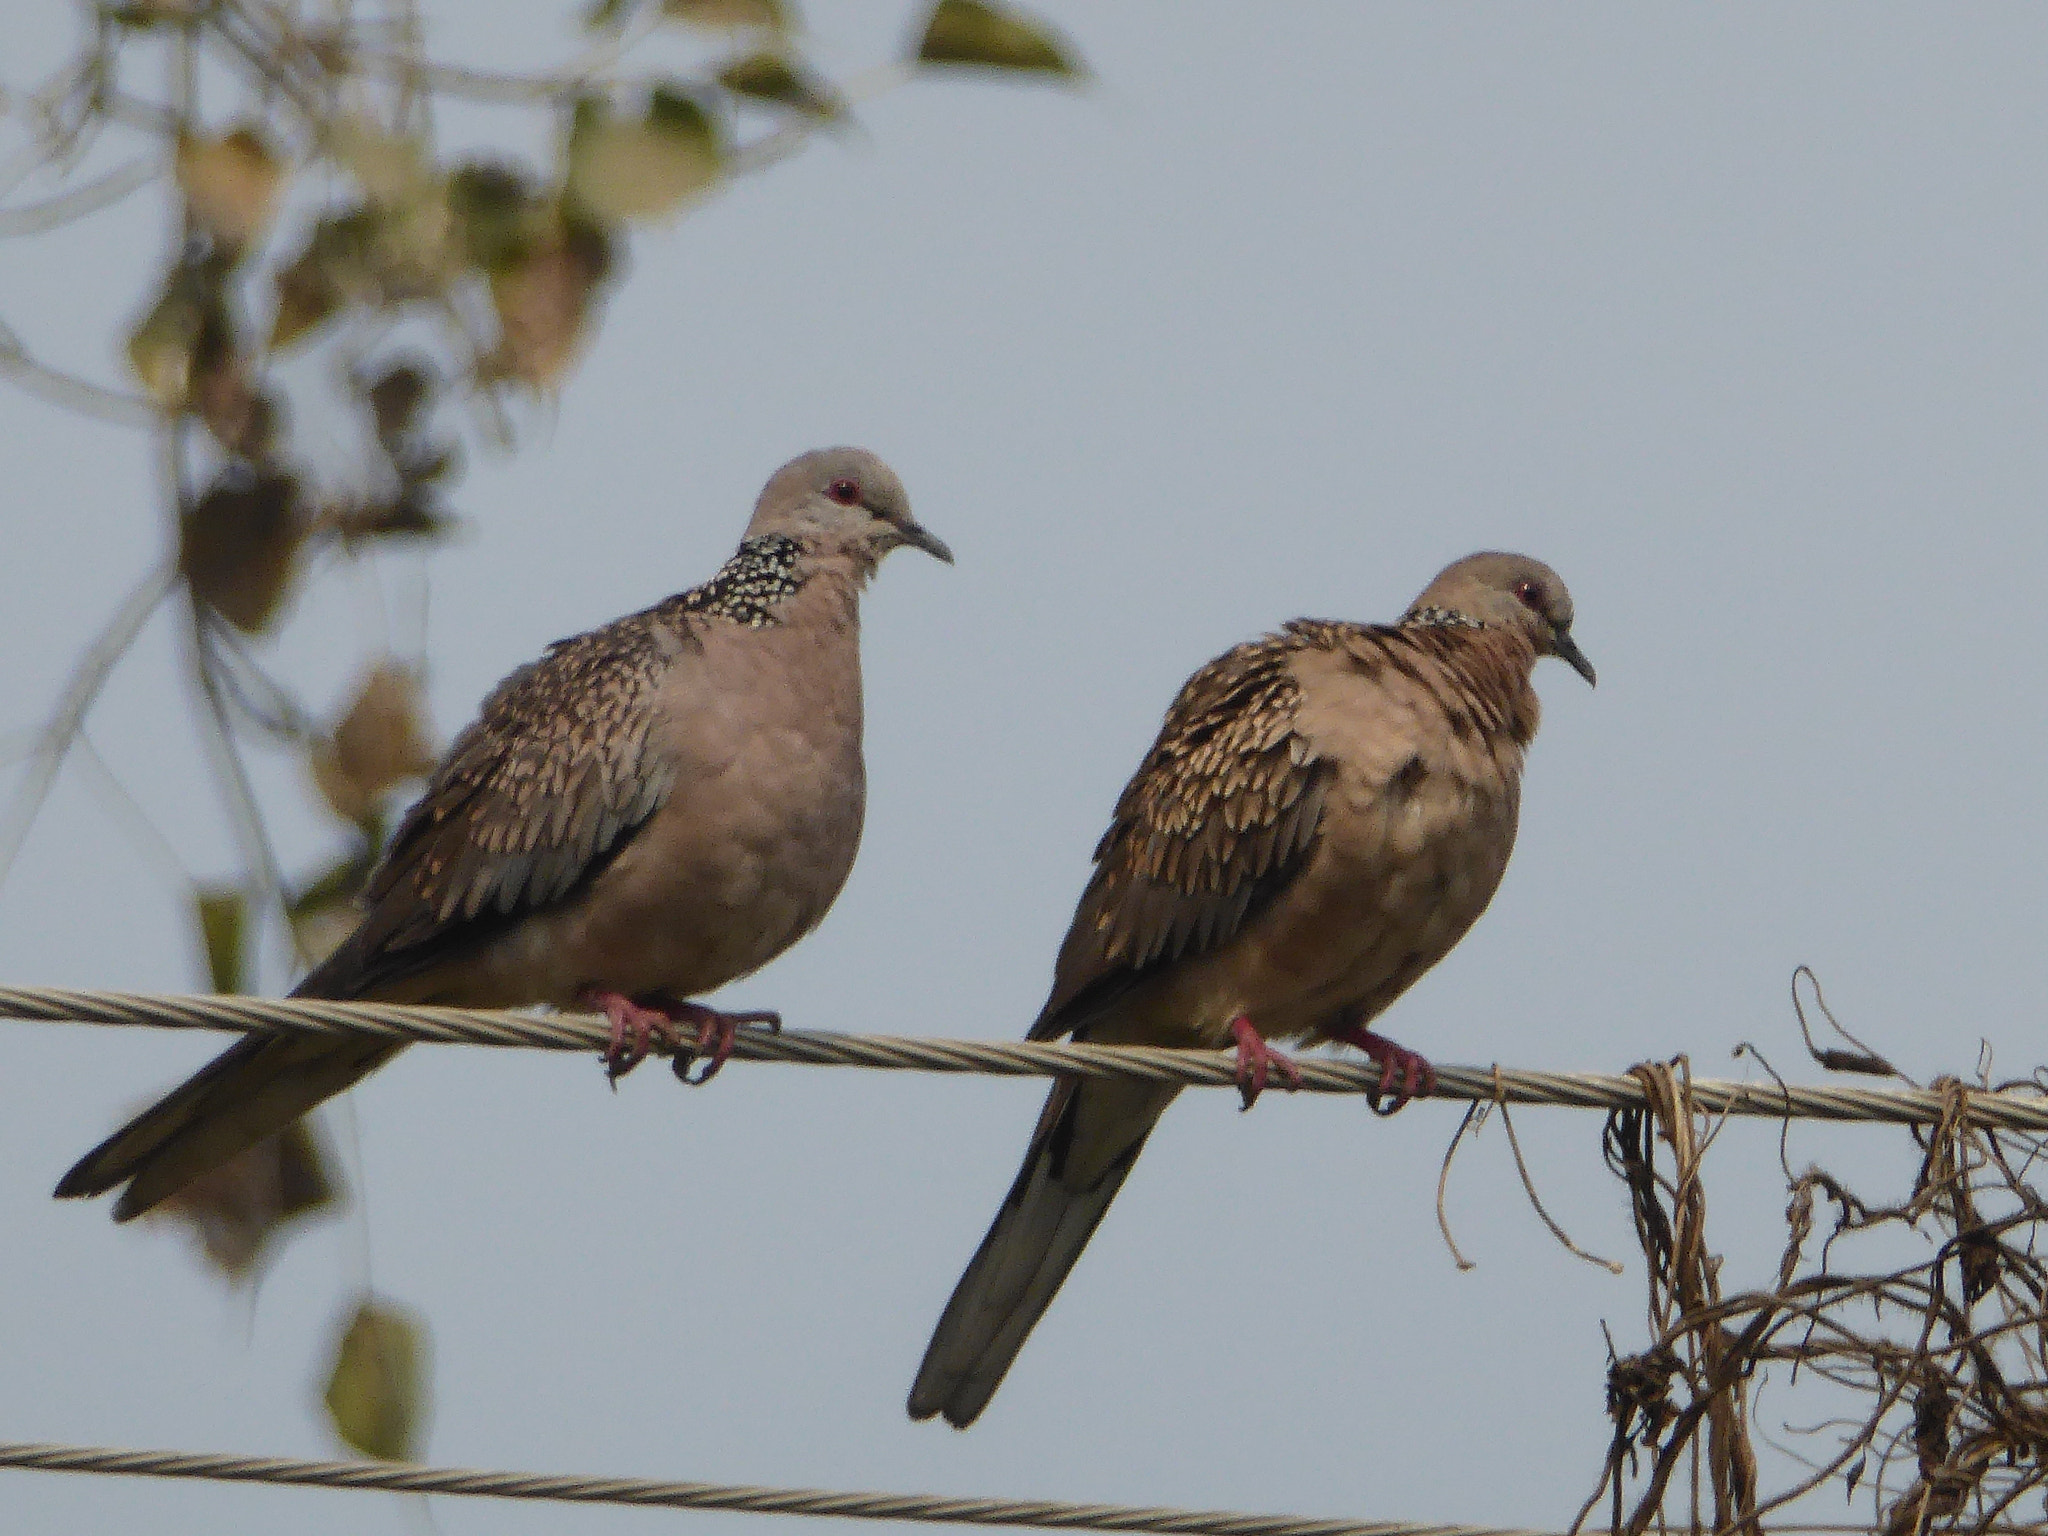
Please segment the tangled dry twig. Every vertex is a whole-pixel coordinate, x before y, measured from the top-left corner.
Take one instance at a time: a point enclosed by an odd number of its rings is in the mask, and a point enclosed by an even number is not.
[[[1682,1057],[1633,1069],[1650,1103],[1610,1114],[1603,1139],[1607,1162],[1626,1187],[1648,1273],[1648,1340],[1640,1351],[1610,1360],[1607,1405],[1614,1429],[1604,1469],[1573,1530],[1607,1497],[1612,1530],[1638,1536],[1653,1528],[1758,1536],[1766,1519],[1827,1488],[1868,1504],[1868,1528],[1892,1536],[2040,1527],[2040,1509],[2020,1510],[2048,1490],[2048,1266],[2036,1255],[2048,1206],[2032,1177],[2048,1143],[2037,1135],[1987,1127],[1972,1116],[1972,1095],[1997,1084],[1937,1079],[1945,1110],[1937,1124],[1912,1130],[1920,1154],[1913,1186],[1896,1204],[1873,1203],[1818,1165],[1787,1175],[1786,1239],[1776,1276],[1761,1288],[1725,1294],[1721,1259],[1708,1247],[1702,1162],[1721,1126],[1693,1100],[1689,1063]],[[1770,1366],[1787,1368],[1788,1387],[1829,1406],[1826,1416],[1789,1433],[1783,1449],[1803,1474],[1764,1496],[1753,1432]],[[1808,1051],[1828,1069],[1904,1076],[1857,1041],[1853,1051],[1818,1048],[1807,1034]],[[1810,1256],[1827,1209],[1834,1219]]]

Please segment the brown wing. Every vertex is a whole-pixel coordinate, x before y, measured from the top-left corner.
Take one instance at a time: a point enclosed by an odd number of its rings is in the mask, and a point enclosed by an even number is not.
[[[1291,625],[1286,632],[1236,647],[1194,673],[1175,699],[1154,745],[1121,796],[1110,826],[1095,851],[1095,869],[1061,950],[1053,992],[1029,1036],[1041,1040],[1069,1032],[1148,969],[1220,947],[1300,868],[1315,841],[1330,770],[1295,728],[1298,691],[1287,661],[1306,642],[1307,627]]]
[[[513,672],[490,694],[477,719],[460,735],[400,827],[363,895],[364,917],[354,934],[298,987],[298,995],[353,997],[428,966],[450,950],[486,939],[521,914],[562,899],[606,862],[669,797],[676,770],[649,742],[653,695],[665,672],[694,641],[682,616],[663,605],[551,646],[539,661]]]

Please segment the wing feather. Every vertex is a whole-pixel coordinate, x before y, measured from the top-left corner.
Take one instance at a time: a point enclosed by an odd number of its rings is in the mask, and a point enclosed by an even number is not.
[[[689,665],[693,622],[671,601],[551,646],[540,660],[517,669],[492,690],[477,718],[456,740],[422,796],[407,814],[363,893],[364,918],[348,941],[301,985],[312,995],[353,996],[426,967],[450,950],[486,940],[527,912],[561,900],[603,866],[666,801],[675,783],[675,767],[649,738],[655,692],[671,665]]]
[[[1317,626],[1292,625],[1285,632],[1238,646],[1193,674],[1171,706],[1157,740],[1124,791],[1095,855],[1095,868],[1061,951],[1053,993],[1030,1035],[1042,1039],[1066,1033],[1150,968],[1222,947],[1293,876],[1314,846],[1331,768],[1296,729],[1298,690],[1289,661],[1305,645],[1323,643]]]

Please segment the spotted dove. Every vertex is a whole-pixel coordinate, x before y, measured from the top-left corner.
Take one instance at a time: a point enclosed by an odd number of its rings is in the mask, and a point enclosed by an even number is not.
[[[1266,1041],[1350,1042],[1371,1054],[1396,1107],[1434,1080],[1426,1062],[1366,1027],[1451,949],[1482,913],[1502,877],[1515,839],[1522,762],[1539,720],[1530,674],[1539,656],[1558,655],[1592,683],[1595,671],[1570,636],[1573,608],[1564,584],[1544,564],[1518,555],[1482,552],[1447,567],[1394,626],[1306,620],[1222,654],[1183,685],[1151,750],[1122,794],[1056,964],[1054,987],[1029,1038],[1238,1050],[1238,1078],[1247,1109],[1273,1071],[1290,1080],[1296,1069]],[[1016,1180],[942,1314],[907,1401],[914,1420],[939,1414],[963,1429],[981,1413],[1096,1228],[1177,1087],[1126,1080],[1063,1080],[1050,1093]]]
[[[885,553],[907,544],[950,562],[947,547],[913,519],[900,479],[871,453],[842,447],[805,454],[778,470],[764,488],[737,553],[706,583],[551,648],[502,682],[450,748],[366,886],[360,925],[298,986],[295,997],[495,1006],[601,1007],[613,1020],[615,1067],[644,1055],[650,1033],[694,1024],[715,1069],[738,1019],[686,1001],[764,966],[820,922],[853,865],[865,808],[857,597]],[[278,1034],[246,1037],[86,1155],[57,1185],[58,1197],[98,1195],[126,1183],[114,1217],[130,1219],[387,1062],[402,1046],[373,1038]]]

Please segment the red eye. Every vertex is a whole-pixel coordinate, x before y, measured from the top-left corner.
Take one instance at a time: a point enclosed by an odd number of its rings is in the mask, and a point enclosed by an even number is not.
[[[1516,597],[1526,606],[1540,611],[1543,605],[1544,593],[1540,584],[1532,580],[1525,580],[1518,583],[1513,590]]]
[[[851,506],[859,503],[861,491],[857,482],[849,477],[835,480],[828,485],[826,492],[831,499],[843,505]]]

